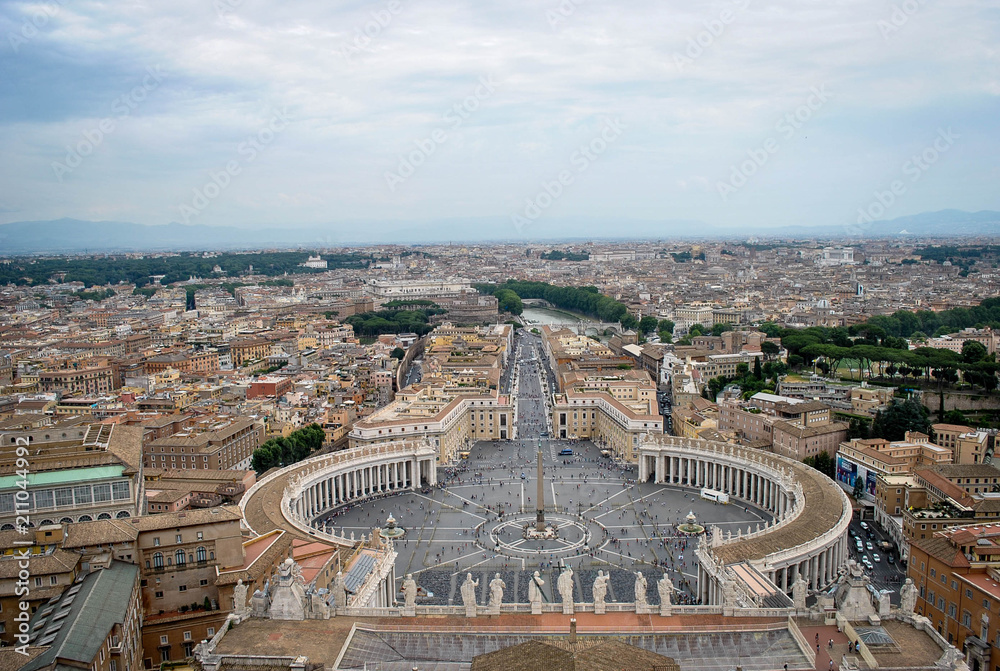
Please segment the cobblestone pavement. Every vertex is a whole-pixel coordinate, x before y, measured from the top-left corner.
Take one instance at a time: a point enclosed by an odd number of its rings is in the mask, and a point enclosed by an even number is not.
[[[520,527],[534,521],[535,509],[537,440],[477,444],[457,469],[439,469],[440,486],[427,495],[411,491],[359,504],[336,512],[328,519],[333,528],[360,535],[382,525],[390,512],[407,534],[395,544],[397,580],[412,572],[420,586],[434,594],[420,601],[430,604],[461,603],[458,588],[469,571],[479,582],[479,603],[486,603],[489,582],[498,570],[507,585],[504,601],[527,601],[527,581],[533,571],[540,570],[549,599],[561,564],[571,566],[576,573],[574,599],[590,602],[593,578],[599,568],[611,573],[608,601],[633,601],[636,569],[647,575],[649,603],[659,603],[655,587],[664,566],[681,594],[689,595],[698,578],[694,550],[698,538],[677,537],[672,529],[692,511],[705,527],[719,526],[724,532],[753,529],[771,518],[766,512],[737,505],[723,505],[699,498],[698,490],[634,482],[635,468],[621,468],[602,456],[596,446],[588,442],[572,443],[573,457],[557,454],[569,441],[543,441],[546,516],[554,525],[578,524],[592,531],[588,542],[576,548],[557,541],[531,541],[520,538]],[[501,536],[504,546],[499,549],[489,532],[502,521],[512,521]]]

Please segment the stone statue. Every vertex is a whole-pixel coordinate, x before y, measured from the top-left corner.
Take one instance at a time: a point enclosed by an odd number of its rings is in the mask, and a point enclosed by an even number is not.
[[[247,596],[248,588],[240,578],[234,588],[234,608],[236,615],[242,618],[247,614]]]
[[[672,602],[672,597],[674,590],[674,586],[667,573],[664,573],[662,577],[657,584],[657,589],[659,594],[661,610],[665,607],[669,607]]]
[[[541,613],[542,592],[541,587],[546,583],[540,576],[539,572],[535,571],[533,576],[528,585],[528,592],[529,602],[531,605],[533,613]]]
[[[799,575],[793,584],[792,591],[794,608],[798,611],[803,611],[806,607],[806,597],[807,585],[803,578]]]
[[[506,587],[505,583],[501,578],[499,573],[496,573],[494,579],[489,583],[490,595],[489,607],[498,610],[503,600],[503,591]]]
[[[914,612],[917,598],[917,590],[911,578],[907,578],[900,590],[900,611],[904,617],[912,617]]]
[[[638,571],[634,573],[636,577],[634,589],[635,591],[635,595],[636,611],[639,613],[645,612],[647,604],[647,589],[648,587],[646,579],[642,573]]]
[[[557,581],[557,588],[562,600],[564,614],[573,614],[573,593],[574,589],[573,576],[573,572],[572,568],[567,566],[560,574]]]
[[[405,578],[402,584],[402,589],[404,597],[404,606],[407,610],[411,610],[415,608],[415,602],[417,594],[417,586],[415,581],[412,576],[412,573],[408,573]]]
[[[609,576],[604,574],[603,570],[599,570],[597,576],[594,581],[592,590],[595,606],[604,606],[606,597]]]
[[[347,592],[345,580],[342,571],[338,571],[335,577],[331,588],[334,607],[341,609],[346,607],[347,603]]]
[[[479,581],[474,580],[471,573],[468,573],[466,578],[461,587],[461,597],[468,615],[470,611],[475,615],[476,603],[476,589],[479,585]]]

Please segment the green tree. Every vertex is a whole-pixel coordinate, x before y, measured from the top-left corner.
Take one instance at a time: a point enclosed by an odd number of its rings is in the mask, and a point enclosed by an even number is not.
[[[883,410],[878,411],[872,422],[871,437],[895,441],[903,440],[907,431],[914,431],[929,434],[931,429],[928,411],[912,397],[903,401],[895,400]]]
[[[769,341],[765,341],[761,343],[761,352],[769,359],[770,359],[778,355],[780,351],[779,345],[773,342]]]
[[[988,352],[986,347],[980,343],[974,340],[966,340],[962,347],[961,352],[962,360],[968,364],[976,363],[982,360],[987,356]]]
[[[395,347],[392,351],[390,355],[393,358],[400,360],[404,359],[405,355],[405,351],[399,347]]]
[[[704,335],[704,329],[701,324],[696,323],[690,326],[688,330],[688,335],[691,337],[695,337]]]
[[[673,334],[675,323],[668,319],[664,319],[659,321],[658,326],[658,330],[662,332],[665,331],[671,334]]]
[[[944,423],[960,425],[968,425],[969,422],[964,413],[956,409],[945,412],[943,419]]]
[[[721,336],[725,332],[733,330],[732,325],[723,323],[717,323],[712,326],[711,330],[712,336]]]
[[[656,330],[658,325],[658,321],[655,316],[647,315],[639,319],[638,327],[638,331],[643,334],[649,334]]]

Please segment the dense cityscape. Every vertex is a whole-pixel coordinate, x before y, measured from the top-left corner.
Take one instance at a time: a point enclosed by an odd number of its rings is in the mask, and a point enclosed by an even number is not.
[[[649,638],[614,653],[636,661],[755,668],[813,668],[827,658],[912,669],[972,656],[988,665],[1000,610],[993,551],[1000,530],[1000,471],[992,463],[1000,419],[996,357],[1000,335],[1000,247],[969,240],[617,242],[393,246],[296,251],[151,253],[4,258],[0,324],[0,504],[2,636],[11,669],[78,663],[102,669],[251,667],[264,657],[280,667],[320,663],[329,668],[438,668],[445,660],[490,669],[532,641],[501,624],[506,613],[534,613],[539,635],[563,631],[550,614],[598,627],[601,616]],[[463,643],[446,618],[491,622],[464,632],[500,631],[500,643]],[[898,645],[864,635],[874,624]],[[424,626],[384,628],[415,616]],[[575,648],[548,642],[543,656]],[[711,622],[701,634],[684,622]]]

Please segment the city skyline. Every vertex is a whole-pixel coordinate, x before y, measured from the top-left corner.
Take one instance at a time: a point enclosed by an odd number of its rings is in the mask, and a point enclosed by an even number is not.
[[[76,219],[250,227],[329,227],[329,243],[356,242],[356,222],[490,221],[498,240],[561,238],[560,222],[574,221],[580,237],[598,237],[617,222],[697,222],[720,228],[828,227],[852,237],[860,224],[941,210],[1000,210],[996,189],[996,56],[997,18],[985,1],[938,7],[917,3],[881,7],[855,1],[837,7],[804,8],[787,3],[713,2],[696,8],[648,3],[624,13],[613,7],[580,2],[466,8],[443,2],[413,6],[401,0],[346,8],[306,5],[290,17],[267,5],[221,0],[213,5],[82,7],[12,3],[0,8],[0,27],[7,38],[0,141],[5,157],[0,222]],[[938,55],[938,45],[958,43],[963,47]]]

